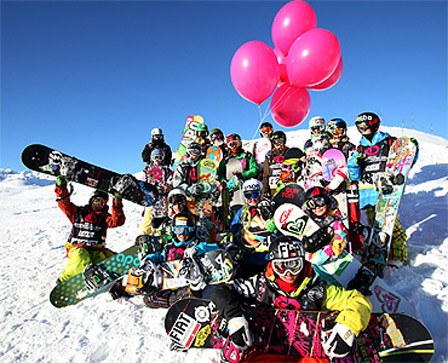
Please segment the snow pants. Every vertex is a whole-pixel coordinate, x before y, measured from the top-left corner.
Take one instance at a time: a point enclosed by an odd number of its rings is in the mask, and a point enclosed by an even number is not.
[[[407,264],[408,253],[407,250],[407,237],[406,233],[402,227],[401,223],[398,216],[397,216],[394,227],[391,242],[389,248],[389,260],[399,261],[404,264]],[[365,209],[369,224],[371,225],[374,219],[375,215],[375,208],[372,206],[367,206]]]
[[[152,230],[151,224],[152,218],[151,213],[151,209],[149,208],[145,208],[145,213],[142,221],[140,225],[139,230],[141,233],[142,234],[146,234],[150,235]]]
[[[97,250],[80,247],[74,247],[69,250],[68,255],[69,260],[65,268],[60,277],[60,281],[63,281],[78,274],[82,272],[87,265],[92,264],[97,264],[104,260],[109,258],[115,255],[115,253],[107,249]]]

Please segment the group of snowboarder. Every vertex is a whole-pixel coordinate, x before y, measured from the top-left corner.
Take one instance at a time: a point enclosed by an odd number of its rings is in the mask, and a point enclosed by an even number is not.
[[[144,294],[144,305],[153,308],[167,308],[180,299],[194,296],[213,300],[222,318],[227,319],[229,339],[221,354],[222,362],[238,361],[250,348],[252,341],[249,322],[245,312],[245,304],[258,304],[287,309],[318,310],[330,309],[340,312],[333,329],[321,339],[328,358],[344,357],[354,348],[357,335],[367,327],[372,309],[369,299],[356,290],[346,290],[325,274],[319,266],[338,257],[345,250],[352,254],[362,253],[364,236],[361,232],[361,210],[365,211],[370,224],[373,220],[379,193],[377,176],[384,172],[390,147],[396,138],[379,131],[380,119],[374,112],[363,112],[356,118],[355,124],[362,137],[358,148],[348,139],[346,122],[338,117],[326,123],[321,116],[310,119],[310,138],[301,149],[296,145],[288,148],[286,134],[282,131],[275,131],[268,121],[260,125],[260,138],[249,151],[243,147],[243,141],[237,133],[224,134],[218,127],[209,132],[207,126],[201,122],[196,128],[196,139],[189,141],[184,158],[177,158],[166,143],[161,128],[151,130],[151,141],[143,148],[142,159],[145,164],[144,181],[157,186],[159,200],[146,210],[137,237],[141,258],[140,267],[132,269],[109,290],[113,299]],[[65,280],[111,256],[113,252],[105,247],[106,229],[123,225],[125,221],[120,192],[113,195],[112,212],[108,211],[108,194],[97,189],[86,206],[78,207],[71,202],[66,180],[58,176],[55,189],[59,206],[74,225],[66,246],[69,261],[58,282]],[[162,290],[160,264],[164,261],[193,259],[215,249],[225,249],[233,261],[234,275],[232,281],[208,287],[200,277],[182,288]],[[281,235],[272,216],[278,206],[279,194],[287,185],[299,185],[305,189],[303,211],[320,227],[321,233],[301,239]],[[407,263],[406,234],[397,218],[391,240],[388,265],[397,267]],[[341,150],[347,161],[347,167],[338,169],[331,181],[322,177],[322,155],[329,149]],[[257,144],[268,140],[271,147],[267,152],[258,152]],[[172,349],[183,349],[175,344]],[[214,161],[206,165],[205,159]]]

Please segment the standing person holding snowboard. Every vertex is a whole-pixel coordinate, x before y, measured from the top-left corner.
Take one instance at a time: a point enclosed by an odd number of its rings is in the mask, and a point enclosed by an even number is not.
[[[375,217],[375,210],[380,193],[374,186],[386,168],[386,163],[390,148],[396,139],[387,133],[379,131],[380,121],[379,116],[371,112],[364,112],[359,114],[355,121],[355,125],[362,136],[360,144],[347,163],[350,179],[359,182],[359,192],[360,208],[365,210],[370,225]],[[407,236],[397,216],[390,245],[389,259],[388,264],[397,267],[407,263]],[[418,154],[418,144],[415,139],[411,139],[417,146],[417,152],[414,162],[416,161]]]
[[[107,204],[109,197],[106,192],[99,190],[95,190],[89,200],[88,204],[82,207],[77,206],[70,201],[70,193],[67,188],[67,184],[64,176],[58,176],[56,182],[55,191],[59,208],[63,211],[73,225],[71,233],[65,246],[69,260],[65,268],[57,282],[61,282],[82,272],[88,265],[97,264],[102,261],[113,256],[115,253],[105,247],[107,229],[117,227],[123,225],[125,221],[125,217],[121,200],[121,194],[115,193],[112,208],[112,213],[109,213],[109,208]]]
[[[245,313],[245,308],[248,304],[294,310],[319,311],[329,310],[339,311],[334,326],[321,337],[323,347],[329,359],[346,357],[356,345],[356,336],[367,327],[370,318],[372,307],[368,299],[356,290],[349,290],[326,283],[314,272],[310,263],[305,260],[304,251],[301,242],[294,238],[282,236],[274,240],[269,247],[269,262],[265,271],[248,279],[235,279],[233,285],[220,285],[212,292],[211,297],[222,317],[227,320],[229,336],[221,353],[221,362],[238,362],[242,360],[252,344],[251,328]]]

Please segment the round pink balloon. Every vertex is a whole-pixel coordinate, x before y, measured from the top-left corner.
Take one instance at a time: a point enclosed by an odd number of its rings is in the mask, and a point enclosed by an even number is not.
[[[280,72],[277,58],[273,50],[265,43],[258,41],[251,41],[242,45],[235,53],[232,59],[230,70],[232,83],[237,92],[245,99],[260,105],[264,101],[272,94],[276,87],[279,79]]]
[[[307,89],[291,85],[283,85],[277,89],[271,99],[270,106],[272,116],[279,125],[285,127],[293,127],[298,125],[304,121],[310,111],[311,99]]]
[[[280,69],[280,74],[279,79],[278,86],[282,86],[284,84],[290,84],[287,73],[286,66],[286,58],[283,54],[278,48],[274,48],[274,52],[277,57]]]
[[[288,53],[291,46],[298,37],[310,30],[316,28],[317,24],[317,19],[314,11],[310,5],[306,2],[296,0],[298,1],[292,1],[283,6],[278,12],[275,17],[271,29],[271,34],[274,45],[286,56]]]
[[[330,76],[329,78],[328,78],[322,82],[308,88],[312,90],[326,90],[334,86],[339,80],[342,74],[343,68],[343,63],[342,56],[336,68]]]
[[[328,78],[336,68],[341,57],[341,49],[339,41],[333,33],[324,29],[314,29],[305,33],[296,40],[291,47],[286,60],[288,77],[291,83],[300,87],[310,87],[322,82]]]

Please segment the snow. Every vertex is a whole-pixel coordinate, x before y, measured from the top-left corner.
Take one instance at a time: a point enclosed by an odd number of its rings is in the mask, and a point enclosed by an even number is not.
[[[49,294],[66,263],[64,244],[71,229],[69,221],[56,205],[54,193],[54,178],[31,171],[16,172],[9,169],[0,169],[0,227],[1,285],[3,289],[0,307],[0,362],[24,362],[166,362],[219,361],[217,351],[193,349],[186,353],[171,352],[164,328],[164,310],[152,310],[144,307],[138,297],[127,300],[113,301],[108,294],[85,300],[77,305],[60,309],[54,308],[48,300]],[[405,297],[416,309],[418,316],[430,330],[436,342],[436,353],[433,362],[448,362],[447,334],[448,310],[448,229],[447,219],[448,167],[448,140],[413,130],[404,130],[405,135],[418,138],[420,146],[420,158],[411,173],[400,211],[400,218],[408,234],[409,266],[388,273],[384,279]],[[131,246],[137,234],[143,207],[125,201],[126,224],[108,232],[108,246],[116,252]],[[84,205],[93,189],[75,184],[72,199],[75,204]],[[302,147],[309,135],[306,130],[288,132],[288,145]],[[383,127],[381,130],[400,137],[403,132],[400,128]],[[349,134],[353,142],[358,143],[359,137],[355,129],[349,128]]]

